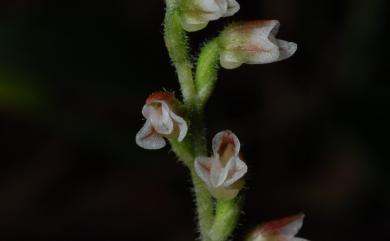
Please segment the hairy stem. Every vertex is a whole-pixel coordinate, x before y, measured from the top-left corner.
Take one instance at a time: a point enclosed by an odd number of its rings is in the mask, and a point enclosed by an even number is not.
[[[203,182],[197,175],[192,168],[191,173],[192,179],[194,187],[195,200],[197,205],[196,206],[198,217],[199,230],[201,235],[201,241],[213,241],[209,237],[209,231],[213,223],[214,218],[213,213],[213,201],[211,196],[208,191]]]
[[[166,0],[167,7],[164,22],[164,38],[167,49],[170,57],[176,69],[185,105],[193,106],[195,102],[196,98],[196,92],[192,74],[192,64],[188,53],[188,49],[187,36],[181,25],[180,20],[179,12],[177,8],[177,4],[175,0]]]
[[[182,161],[184,165],[191,169],[193,165],[194,156],[192,144],[189,138],[186,138],[181,142],[178,141],[177,138],[170,138],[169,140],[172,150],[176,155],[180,161]]]
[[[195,82],[198,98],[197,108],[201,110],[214,90],[217,78],[218,65],[220,49],[218,43],[218,38],[215,38],[205,44],[205,45],[201,50],[198,60],[197,65],[195,77]]]
[[[209,236],[212,241],[226,241],[232,233],[236,227],[240,212],[240,207],[239,202],[235,199],[230,200],[220,200],[217,202],[215,218],[214,222],[209,232]]]

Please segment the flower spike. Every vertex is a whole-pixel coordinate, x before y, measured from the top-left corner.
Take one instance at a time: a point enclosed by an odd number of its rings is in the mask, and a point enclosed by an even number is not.
[[[144,125],[136,135],[136,142],[141,148],[153,150],[162,148],[167,144],[163,137],[177,138],[180,143],[183,140],[187,134],[188,128],[186,121],[181,117],[177,115],[174,111],[176,104],[176,100],[172,94],[167,92],[157,92],[152,94],[147,98],[146,103],[143,107],[142,113],[146,120]]]
[[[195,170],[197,174],[204,182],[213,196],[218,199],[231,199],[236,196],[241,188],[243,183],[240,179],[244,176],[247,171],[247,165],[239,158],[240,143],[237,137],[233,132],[228,130],[217,133],[212,140],[213,156],[209,157],[197,157],[195,160]]]
[[[297,44],[278,39],[276,37],[280,24],[278,20],[258,20],[248,22],[232,24],[223,31],[220,37],[220,44],[221,48],[220,61],[221,66],[227,69],[234,69],[245,63],[248,64],[265,64],[283,60],[292,56],[297,51]]]

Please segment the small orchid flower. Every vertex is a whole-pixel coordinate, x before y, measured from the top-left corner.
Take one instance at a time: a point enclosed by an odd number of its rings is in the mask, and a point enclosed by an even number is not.
[[[248,241],[309,241],[302,238],[295,237],[295,236],[303,225],[304,214],[295,215],[268,222],[261,225],[249,236]]]
[[[232,131],[226,130],[216,134],[212,141],[213,156],[209,157],[197,157],[195,160],[195,170],[198,176],[202,179],[213,196],[218,199],[232,199],[237,195],[243,184],[241,179],[247,171],[247,165],[239,158],[240,143],[236,135]]]
[[[185,30],[189,32],[192,32],[200,30],[206,27],[209,21],[216,20],[222,17],[226,17],[234,15],[239,9],[240,5],[234,0],[184,0],[182,7],[182,25]]]
[[[221,66],[227,69],[234,69],[245,63],[248,64],[263,64],[270,63],[286,59],[293,55],[297,49],[297,44],[278,39],[274,36],[278,33],[278,30],[280,25],[278,20],[259,20],[257,21],[253,21],[242,23],[233,24],[225,29],[220,37],[220,47],[221,45],[220,62]]]
[[[146,103],[143,107],[142,113],[146,120],[144,125],[136,135],[136,142],[140,147],[151,150],[164,148],[163,147],[167,144],[163,137],[177,138],[180,143],[186,136],[188,128],[186,121],[181,117],[174,113],[176,104],[176,100],[172,94],[167,92],[157,92],[152,94],[147,98]]]

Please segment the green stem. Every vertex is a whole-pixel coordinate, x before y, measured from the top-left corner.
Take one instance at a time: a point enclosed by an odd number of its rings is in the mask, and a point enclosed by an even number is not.
[[[194,191],[197,211],[198,215],[198,223],[202,241],[213,241],[209,237],[209,231],[213,223],[214,218],[213,213],[213,201],[211,196],[209,192],[205,186],[203,182],[197,175],[192,168],[191,173],[192,179],[194,187]]]
[[[196,92],[195,87],[193,82],[192,65],[188,52],[188,45],[187,36],[181,25],[179,13],[177,9],[177,4],[175,0],[166,0],[167,5],[165,18],[164,23],[164,38],[167,49],[170,57],[176,69],[185,105],[193,106],[195,102],[196,98]]]
[[[198,60],[196,72],[195,77],[195,83],[197,91],[198,96],[198,100],[197,106],[199,110],[202,110],[205,104],[212,93],[215,87],[217,76],[219,58],[220,50],[218,43],[218,38],[214,38],[205,45],[201,50]]]
[[[177,138],[169,138],[169,140],[172,150],[176,155],[180,161],[182,161],[184,165],[191,169],[193,165],[194,155],[192,145],[190,138],[187,137],[181,142],[178,141]]]
[[[232,233],[236,227],[240,212],[240,207],[239,202],[237,199],[238,198],[230,200],[220,200],[217,202],[216,211],[214,222],[209,232],[209,236],[212,241],[226,241]]]

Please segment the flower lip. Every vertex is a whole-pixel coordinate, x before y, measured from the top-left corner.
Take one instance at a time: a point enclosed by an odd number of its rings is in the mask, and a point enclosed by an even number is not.
[[[239,154],[240,148],[240,143],[237,137],[233,132],[229,130],[225,130],[220,132],[216,134],[212,141],[212,147],[214,155],[217,155],[222,158],[223,157],[227,155],[229,160],[231,156],[236,156]]]

